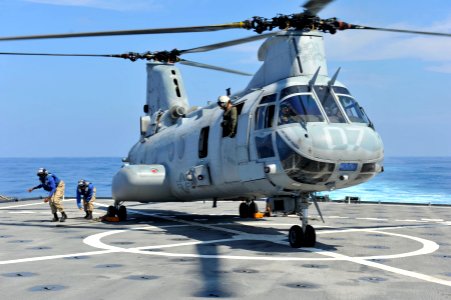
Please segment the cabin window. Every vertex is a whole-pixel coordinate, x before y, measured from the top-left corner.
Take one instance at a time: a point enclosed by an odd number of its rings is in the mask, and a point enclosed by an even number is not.
[[[300,95],[295,95],[291,96],[284,100],[280,103],[279,116],[279,125],[282,125],[292,123],[321,122],[325,120],[316,102],[312,96],[312,94],[302,94]]]
[[[314,89],[325,111],[328,118],[331,123],[346,123],[346,120],[343,115],[331,92],[329,87],[325,86],[315,86]]]
[[[271,133],[269,133],[262,137],[256,136],[255,138],[256,146],[259,158],[263,158],[274,157],[275,155],[274,151],[271,137]]]
[[[267,106],[262,106],[258,107],[255,116],[255,130],[261,130],[259,129],[269,128],[273,127],[275,108],[275,105],[265,105]]]
[[[342,95],[338,95],[339,100],[343,107],[346,113],[346,114],[351,122],[362,123],[370,124],[370,122],[363,110],[355,100],[349,96]]]
[[[208,156],[208,146],[209,128],[211,127],[203,127],[201,131],[199,137],[199,152],[198,154],[199,158],[204,158]]]

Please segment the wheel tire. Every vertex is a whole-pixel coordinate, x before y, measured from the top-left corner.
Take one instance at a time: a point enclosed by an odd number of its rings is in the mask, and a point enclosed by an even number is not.
[[[249,215],[249,209],[247,204],[243,202],[239,205],[239,214],[240,218],[247,218]]]
[[[253,218],[255,213],[259,212],[258,211],[258,209],[257,202],[256,204],[253,200],[248,206],[248,217]]]
[[[113,206],[109,206],[107,210],[107,217],[114,217],[116,215],[117,211],[115,207]]]
[[[118,215],[120,221],[125,221],[127,218],[127,210],[125,206],[121,205],[118,210],[117,216]]]
[[[290,228],[288,237],[289,239],[290,246],[294,248],[298,248],[302,246],[304,242],[304,234],[301,227],[297,225],[295,225]]]
[[[306,230],[304,234],[304,246],[307,247],[314,247],[316,243],[316,234],[315,230],[311,225],[307,225],[306,228]]]

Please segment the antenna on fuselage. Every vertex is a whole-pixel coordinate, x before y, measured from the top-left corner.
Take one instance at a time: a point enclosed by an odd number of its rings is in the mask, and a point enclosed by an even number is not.
[[[331,79],[328,83],[328,86],[329,88],[334,85],[339,73],[341,69],[341,67],[339,67]]]
[[[309,82],[309,90],[313,90],[312,89],[316,81],[320,71],[321,67],[320,65],[314,74]]]

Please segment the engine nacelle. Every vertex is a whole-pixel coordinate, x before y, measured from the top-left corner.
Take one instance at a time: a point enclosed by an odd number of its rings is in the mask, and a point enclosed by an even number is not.
[[[118,173],[114,176],[112,184],[112,196],[117,201],[159,202],[164,202],[177,201],[179,200],[172,195],[165,168],[163,165],[151,164],[153,165],[126,165],[118,171]]]

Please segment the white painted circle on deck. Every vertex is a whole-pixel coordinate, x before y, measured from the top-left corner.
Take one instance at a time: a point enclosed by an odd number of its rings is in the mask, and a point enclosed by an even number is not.
[[[256,240],[272,242],[286,245],[285,236],[244,234],[240,234],[232,238],[206,241],[195,241],[179,243],[129,248],[118,247],[109,245],[102,242],[101,239],[105,237],[128,232],[129,230],[113,230],[92,235],[83,240],[84,243],[95,248],[140,254],[173,257],[208,258],[233,259],[240,260],[279,261],[321,261],[357,259],[361,260],[386,259],[400,258],[428,254],[435,252],[439,248],[438,244],[432,241],[407,235],[380,231],[375,228],[370,230],[359,230],[359,231],[389,235],[412,240],[422,244],[421,248],[417,250],[405,253],[358,257],[351,257],[316,248],[302,248],[302,250],[306,250],[312,253],[324,255],[328,257],[302,257],[278,256],[264,257],[233,255],[206,255],[190,253],[173,253],[161,251],[148,251],[153,250],[180,247],[185,246],[249,240]],[[136,228],[131,230],[148,230],[157,229],[157,227],[149,226]],[[333,231],[336,234],[349,232],[351,230]]]

